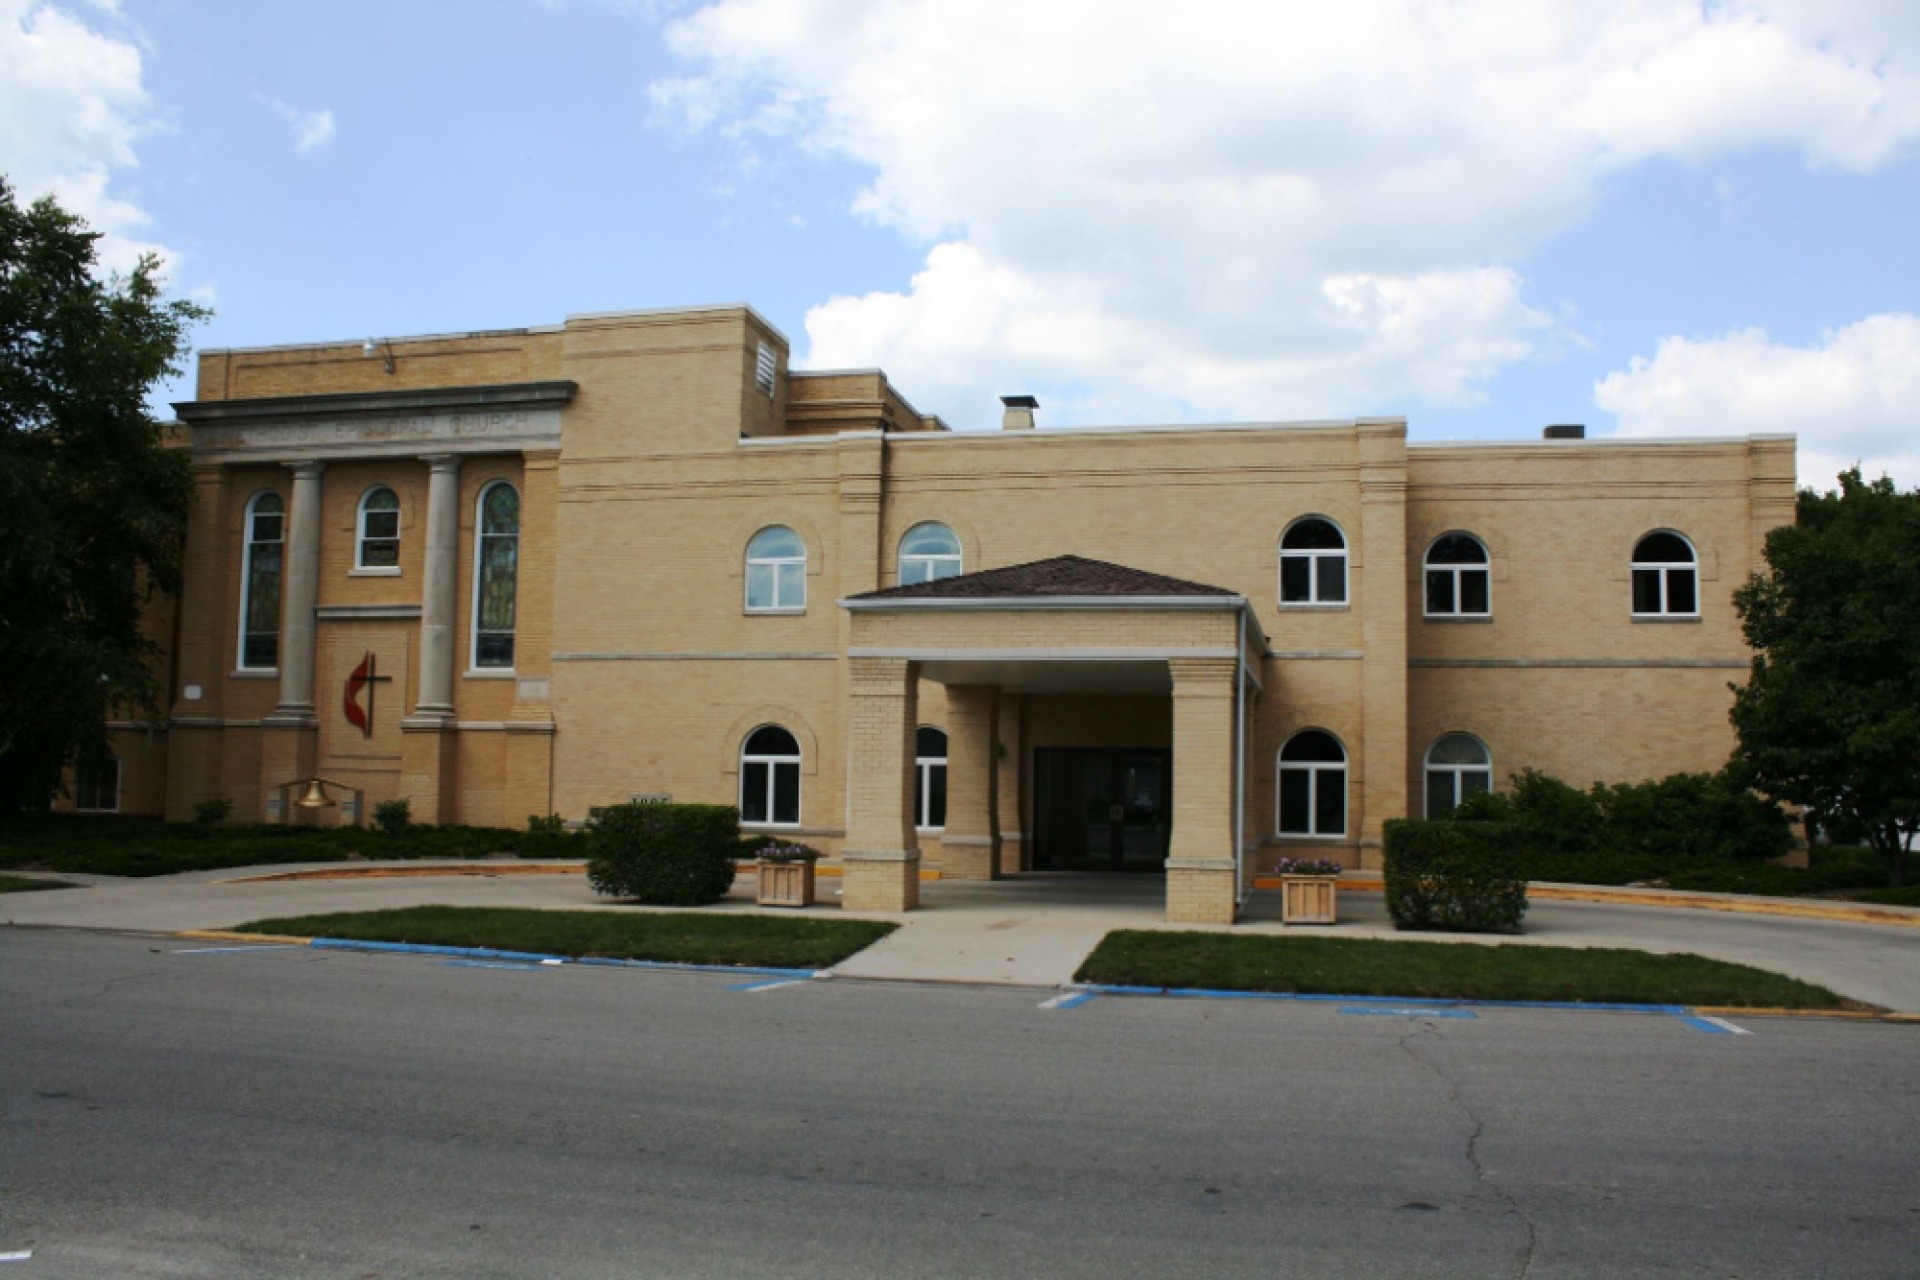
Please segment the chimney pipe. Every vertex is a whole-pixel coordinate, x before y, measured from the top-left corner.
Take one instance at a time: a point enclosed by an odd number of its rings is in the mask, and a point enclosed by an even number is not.
[[[1579,440],[1585,437],[1585,424],[1556,424],[1546,426],[1543,431],[1543,439],[1552,440]]]
[[[1035,397],[1028,395],[1010,395],[1001,397],[1004,408],[1002,426],[1004,430],[1032,429],[1035,425],[1034,410],[1038,408],[1038,402]]]

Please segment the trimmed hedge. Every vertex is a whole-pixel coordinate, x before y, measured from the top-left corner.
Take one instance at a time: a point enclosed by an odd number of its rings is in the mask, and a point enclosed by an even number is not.
[[[1525,875],[1526,832],[1517,824],[1450,820],[1430,821],[1390,820],[1385,826],[1384,884],[1387,907],[1397,929],[1436,929],[1460,932],[1518,932],[1527,907]]]
[[[735,874],[734,858],[739,846],[738,811],[730,806],[649,803],[593,808],[588,833],[588,879],[595,892],[654,905],[705,905],[721,899],[732,885]]]

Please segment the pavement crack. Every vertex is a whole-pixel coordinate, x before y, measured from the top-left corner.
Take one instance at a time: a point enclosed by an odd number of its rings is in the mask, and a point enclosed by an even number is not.
[[[1459,1083],[1440,1062],[1423,1055],[1416,1049],[1416,1042],[1429,1036],[1438,1037],[1439,1028],[1433,1021],[1424,1021],[1398,1039],[1399,1048],[1411,1059],[1434,1074],[1446,1085],[1450,1102],[1472,1125],[1466,1144],[1464,1155],[1477,1180],[1497,1197],[1520,1223],[1525,1233],[1525,1241],[1515,1274],[1521,1280],[1530,1275],[1538,1245],[1537,1230],[1530,1216],[1520,1202],[1489,1174],[1480,1158],[1478,1144],[1485,1129],[1485,1121],[1463,1098]]]

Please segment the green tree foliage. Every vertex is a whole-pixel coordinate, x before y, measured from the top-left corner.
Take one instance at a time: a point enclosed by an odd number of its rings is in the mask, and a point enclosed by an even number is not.
[[[1920,828],[1920,491],[1900,493],[1886,476],[1867,483],[1856,468],[1841,475],[1839,492],[1800,493],[1796,524],[1769,533],[1764,549],[1770,571],[1754,576],[1734,596],[1748,642],[1756,652],[1748,684],[1736,687],[1732,719],[1739,741],[1733,762],[1744,779],[1765,793],[1804,806],[1821,826],[1866,840],[1884,859],[1891,885],[1905,884],[1908,846]]]
[[[158,646],[142,632],[144,609],[155,592],[176,592],[190,484],[182,452],[163,449],[160,424],[148,413],[144,398],[157,379],[179,371],[189,326],[207,314],[190,302],[161,299],[158,259],[144,257],[129,276],[104,278],[96,254],[97,234],[48,199],[23,208],[0,178],[0,812],[44,807],[56,792],[64,765],[105,756],[108,715],[159,709]]]

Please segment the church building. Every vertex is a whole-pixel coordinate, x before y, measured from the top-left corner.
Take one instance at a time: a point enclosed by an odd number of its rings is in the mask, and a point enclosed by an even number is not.
[[[918,410],[877,370],[791,371],[785,338],[745,305],[584,315],[534,329],[202,352],[196,399],[176,405],[194,476],[184,593],[169,609],[171,703],[162,726],[117,726],[118,775],[79,788],[78,805],[190,819],[197,803],[230,799],[235,820],[292,821],[296,785],[326,777],[347,795],[322,821],[365,822],[374,804],[405,797],[416,821],[509,826],[641,798],[739,805],[744,830],[808,842],[840,866],[846,908],[899,911],[916,905],[922,871],[984,880],[1036,870],[1130,870],[1165,876],[1169,920],[1231,923],[1253,877],[1288,855],[1377,867],[1385,820],[1439,812],[1529,766],[1581,785],[1719,768],[1732,746],[1729,687],[1749,665],[1730,595],[1761,563],[1765,533],[1794,518],[1795,454],[1791,436],[1600,441],[1557,427],[1538,440],[1409,444],[1405,419],[1050,429],[1032,397],[1007,395],[1002,430],[958,433]]]

